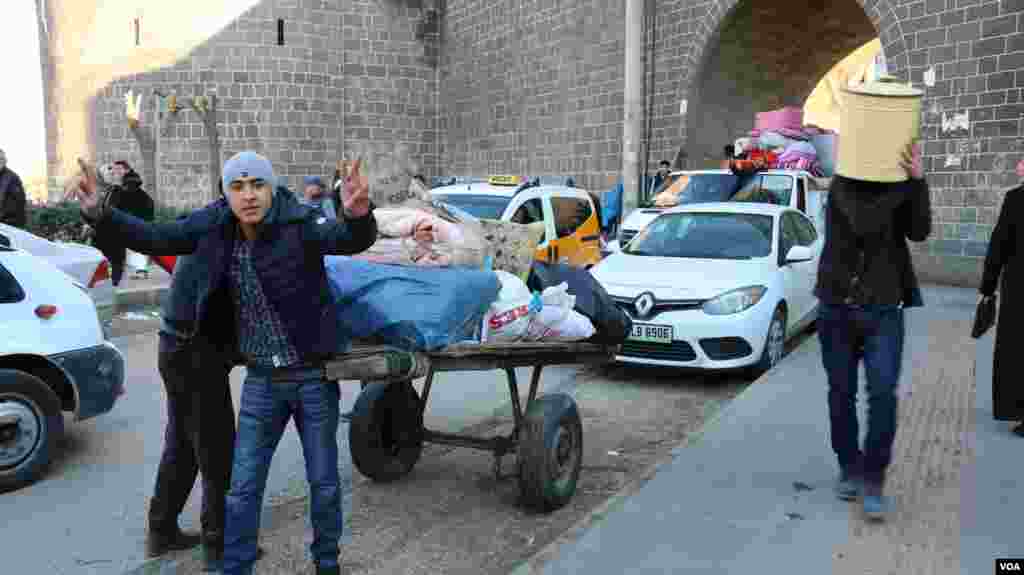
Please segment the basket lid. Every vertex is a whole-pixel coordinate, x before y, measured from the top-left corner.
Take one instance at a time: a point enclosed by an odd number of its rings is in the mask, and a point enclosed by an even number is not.
[[[923,91],[913,87],[909,84],[902,83],[898,78],[891,76],[882,76],[875,81],[851,86],[843,86],[844,90],[852,93],[861,94],[872,96],[897,97],[919,97],[923,96]]]

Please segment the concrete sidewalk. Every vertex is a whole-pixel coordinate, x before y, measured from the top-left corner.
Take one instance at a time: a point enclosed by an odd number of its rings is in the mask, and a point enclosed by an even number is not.
[[[756,382],[663,465],[649,482],[611,503],[601,515],[579,526],[517,569],[514,574],[733,573],[851,573],[992,574],[994,558],[1024,556],[1020,522],[1024,493],[1020,481],[1024,475],[1023,440],[1009,433],[1009,425],[991,421],[991,383],[992,332],[977,343],[968,336],[978,295],[972,289],[926,288],[926,307],[907,311],[907,332],[899,432],[887,488],[895,509],[885,524],[869,524],[861,518],[859,505],[837,501],[831,489],[837,468],[830,448],[825,383],[817,338],[811,338],[768,375]]]
[[[159,306],[170,285],[171,276],[155,263],[151,263],[149,270],[148,278],[142,279],[135,279],[131,273],[126,271],[120,285],[116,287],[116,308],[118,312],[140,307],[153,306]]]

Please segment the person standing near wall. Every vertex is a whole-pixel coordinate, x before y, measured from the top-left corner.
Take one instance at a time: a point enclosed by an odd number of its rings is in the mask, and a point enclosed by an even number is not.
[[[0,148],[0,223],[23,229],[27,227],[27,199],[20,176],[7,166],[7,160],[5,152]]]
[[[113,163],[114,178],[121,183],[119,197],[114,205],[120,209],[148,222],[154,221],[155,215],[155,203],[149,194],[144,191],[141,177],[126,161],[120,160]],[[149,266],[149,257],[131,250],[126,250],[125,263],[139,276],[148,276]]]
[[[305,203],[320,208],[326,216],[332,219],[337,219],[334,201],[326,191],[321,179],[319,176],[306,176],[304,179],[304,186],[303,195]]]
[[[994,420],[1018,422],[1012,429],[1013,434],[1024,438],[1024,383],[1018,378],[1024,367],[1024,362],[1017,354],[1019,350],[1012,340],[1018,319],[1024,321],[1024,309],[1019,295],[1024,287],[1024,227],[1020,226],[1024,219],[1024,184],[1006,193],[997,222],[992,234],[984,264],[980,293],[982,298],[993,298],[998,286],[1000,295],[993,367],[992,394]],[[1024,179],[1024,159],[1016,165],[1017,176]]]

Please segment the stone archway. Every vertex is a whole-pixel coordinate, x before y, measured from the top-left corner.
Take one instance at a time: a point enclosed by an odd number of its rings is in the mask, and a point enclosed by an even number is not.
[[[779,3],[768,0],[716,0],[699,26],[690,55],[690,69],[694,71],[685,90],[689,105],[682,136],[688,167],[712,167],[720,161],[723,146],[751,129],[756,112],[792,105],[801,106],[821,78],[837,63],[857,48],[876,37],[880,37],[890,73],[905,78],[907,67],[906,49],[900,25],[887,0],[799,0],[787,3],[783,12]]]

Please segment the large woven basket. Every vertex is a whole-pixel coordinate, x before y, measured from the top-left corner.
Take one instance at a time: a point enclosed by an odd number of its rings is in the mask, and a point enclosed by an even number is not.
[[[843,86],[840,119],[840,131],[837,173],[847,178],[879,182],[899,182],[907,179],[907,174],[900,164],[901,156],[906,146],[919,138],[922,98],[923,92],[908,85],[900,83],[893,77],[884,77],[875,82],[853,86]]]

